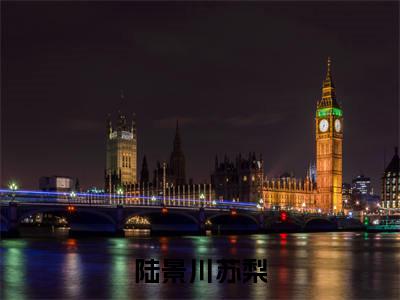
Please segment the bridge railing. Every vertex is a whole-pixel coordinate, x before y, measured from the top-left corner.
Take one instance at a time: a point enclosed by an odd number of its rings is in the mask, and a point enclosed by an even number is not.
[[[15,191],[11,192],[2,190],[0,193],[0,203],[7,204],[10,202],[24,203],[43,204],[47,203],[65,205],[72,204],[94,206],[114,206],[118,205],[129,206],[154,206],[201,208],[199,207],[227,209],[234,208],[248,210],[257,210],[256,203],[246,202],[237,202],[207,199],[204,197],[200,199],[188,198],[175,198],[152,195],[153,196],[141,196],[137,194],[128,195],[124,194],[121,195],[117,194],[71,193],[53,192],[31,191]]]

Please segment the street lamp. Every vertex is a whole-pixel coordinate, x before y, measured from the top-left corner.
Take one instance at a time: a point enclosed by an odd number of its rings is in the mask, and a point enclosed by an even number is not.
[[[76,193],[73,191],[71,191],[70,194],[70,198],[71,200],[75,200],[76,196]]]
[[[204,203],[205,197],[204,193],[201,193],[199,197],[200,199],[200,205],[203,201]]]
[[[118,198],[121,198],[122,197],[124,192],[122,188],[118,188],[116,192],[118,196]],[[118,202],[120,202],[119,200]]]
[[[15,182],[11,182],[8,187],[9,187],[9,188],[11,192],[12,197],[12,201],[16,200],[15,199],[16,191],[18,190],[18,186]]]
[[[259,200],[259,204],[257,204],[257,208],[261,209],[259,210],[264,210],[264,202],[262,198]]]

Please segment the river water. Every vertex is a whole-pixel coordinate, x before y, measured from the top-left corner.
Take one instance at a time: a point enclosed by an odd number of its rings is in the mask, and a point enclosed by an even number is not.
[[[192,298],[205,299],[228,298],[285,299],[400,299],[400,233],[335,232],[333,233],[304,233],[257,235],[197,236],[169,237],[93,238],[61,238],[57,239],[41,238],[4,239],[0,243],[1,265],[1,299],[39,299],[50,298],[89,299],[106,298],[121,299]],[[185,283],[136,283],[136,258],[155,259],[176,258],[185,260]],[[218,271],[217,259],[267,259],[267,284],[259,280],[255,283],[220,283],[216,278]],[[192,259],[212,259],[212,283],[199,280],[189,283]]]

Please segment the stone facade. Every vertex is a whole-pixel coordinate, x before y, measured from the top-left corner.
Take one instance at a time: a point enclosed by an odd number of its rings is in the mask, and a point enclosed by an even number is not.
[[[212,184],[215,190],[216,197],[218,200],[222,200],[246,202],[255,202],[262,198],[262,185],[264,173],[263,159],[261,157],[257,158],[255,153],[250,153],[246,159],[240,154],[236,157],[235,161],[231,161],[225,154],[223,161],[219,162],[216,156],[214,172],[211,177]]]
[[[394,155],[392,159],[386,168],[384,174],[382,178],[382,188],[381,203],[380,205],[384,208],[400,208],[400,159],[398,153],[398,149],[396,146]]]
[[[113,126],[110,114],[107,120],[106,151],[105,187],[105,192],[114,192],[120,187],[132,185],[137,183],[137,141],[136,126],[134,116],[132,116],[132,119],[129,125],[126,116],[119,111],[115,127]]]

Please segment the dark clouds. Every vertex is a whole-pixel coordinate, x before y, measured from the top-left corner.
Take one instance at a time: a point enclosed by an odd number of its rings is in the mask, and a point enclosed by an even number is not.
[[[314,159],[314,123],[315,109],[325,71],[325,62],[328,55],[333,56],[333,71],[339,100],[343,104],[345,120],[344,173],[346,182],[360,172],[372,177],[375,187],[379,187],[385,148],[388,158],[397,142],[398,112],[398,3],[295,2],[207,3],[61,2],[2,2],[2,142],[3,184],[12,177],[19,179],[23,186],[36,187],[38,176],[55,174],[76,175],[84,186],[102,185],[105,154],[105,118],[108,112],[115,112],[119,105],[120,89],[124,90],[126,111],[136,112],[138,121],[139,156],[146,154],[152,168],[157,160],[168,159],[171,150],[176,118],[180,118],[184,149],[188,162],[187,173],[197,180],[208,180],[215,154],[256,151],[263,154],[268,176],[278,175],[287,169],[302,177],[309,162]]]

